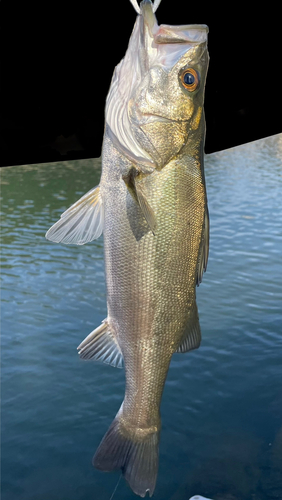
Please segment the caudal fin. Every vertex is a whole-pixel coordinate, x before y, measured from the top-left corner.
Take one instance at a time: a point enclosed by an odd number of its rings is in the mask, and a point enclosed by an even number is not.
[[[107,471],[118,469],[122,469],[123,474],[134,493],[144,498],[148,491],[150,498],[153,494],[156,483],[158,467],[159,432],[153,432],[141,437],[136,434],[129,437],[121,428],[118,415],[117,415],[100,444],[93,459],[93,463],[94,467],[100,470]]]

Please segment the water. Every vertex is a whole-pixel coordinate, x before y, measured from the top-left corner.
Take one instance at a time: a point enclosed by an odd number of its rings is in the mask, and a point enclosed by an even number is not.
[[[207,156],[205,169],[211,220],[210,254],[208,268],[197,294],[203,340],[199,350],[173,357],[164,393],[161,410],[163,422],[160,451],[160,466],[155,498],[162,500],[187,500],[193,495],[199,494],[218,500],[273,500],[282,498],[282,272],[281,261],[282,239],[282,134],[236,148]],[[44,233],[66,208],[84,193],[99,182],[100,160],[85,160],[52,164],[12,167],[2,169],[2,387],[2,500],[109,500],[120,473],[101,473],[91,466],[91,457],[123,400],[124,372],[98,363],[80,361],[75,350],[83,338],[106,317],[106,304],[102,238],[84,247],[55,245],[45,240]],[[113,500],[137,499],[122,479]]]

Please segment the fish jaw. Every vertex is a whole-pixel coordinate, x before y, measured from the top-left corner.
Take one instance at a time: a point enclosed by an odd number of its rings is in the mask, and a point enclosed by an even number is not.
[[[137,18],[125,56],[115,69],[110,89],[107,97],[105,118],[116,146],[123,155],[130,151],[130,158],[136,164],[150,164],[156,168],[161,168],[174,156],[179,152],[187,140],[190,128],[199,107],[203,107],[204,91],[208,61],[207,42],[207,35],[208,29],[206,25],[194,25],[180,26],[158,25],[153,9],[152,2],[148,0],[140,3],[140,14]],[[199,75],[200,86],[193,93],[188,91],[183,87],[181,77],[182,72],[191,65]],[[161,140],[160,133],[164,119],[167,133],[161,135],[166,138]],[[170,153],[168,156],[166,145],[169,137],[171,138]],[[177,128],[176,122],[181,123]],[[158,116],[160,120],[154,120]]]

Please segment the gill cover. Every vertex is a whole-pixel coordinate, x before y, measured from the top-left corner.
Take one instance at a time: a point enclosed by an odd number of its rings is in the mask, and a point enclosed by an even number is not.
[[[206,25],[190,25],[180,26],[158,25],[154,13],[159,3],[152,4],[151,0],[143,0],[139,7],[135,0],[131,1],[139,13],[134,27],[125,56],[115,69],[106,103],[106,121],[110,136],[116,148],[133,162],[140,167],[162,167],[176,154],[187,141],[189,124],[196,110],[193,96],[189,95],[189,89],[181,84],[181,71],[187,70],[190,64],[201,84],[192,86],[196,93],[203,94],[203,89],[205,82],[205,74],[201,75],[201,70],[206,71],[207,48],[206,44],[208,29]]]

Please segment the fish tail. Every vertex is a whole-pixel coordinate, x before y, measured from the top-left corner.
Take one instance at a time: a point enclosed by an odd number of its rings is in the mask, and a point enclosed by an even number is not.
[[[159,432],[145,429],[140,432],[140,429],[128,433],[121,423],[119,418],[120,412],[119,412],[102,440],[93,458],[92,462],[95,468],[105,471],[109,471],[117,469],[121,469],[124,476],[134,493],[144,498],[148,491],[150,498],[153,494],[156,483],[158,468],[159,442]]]

